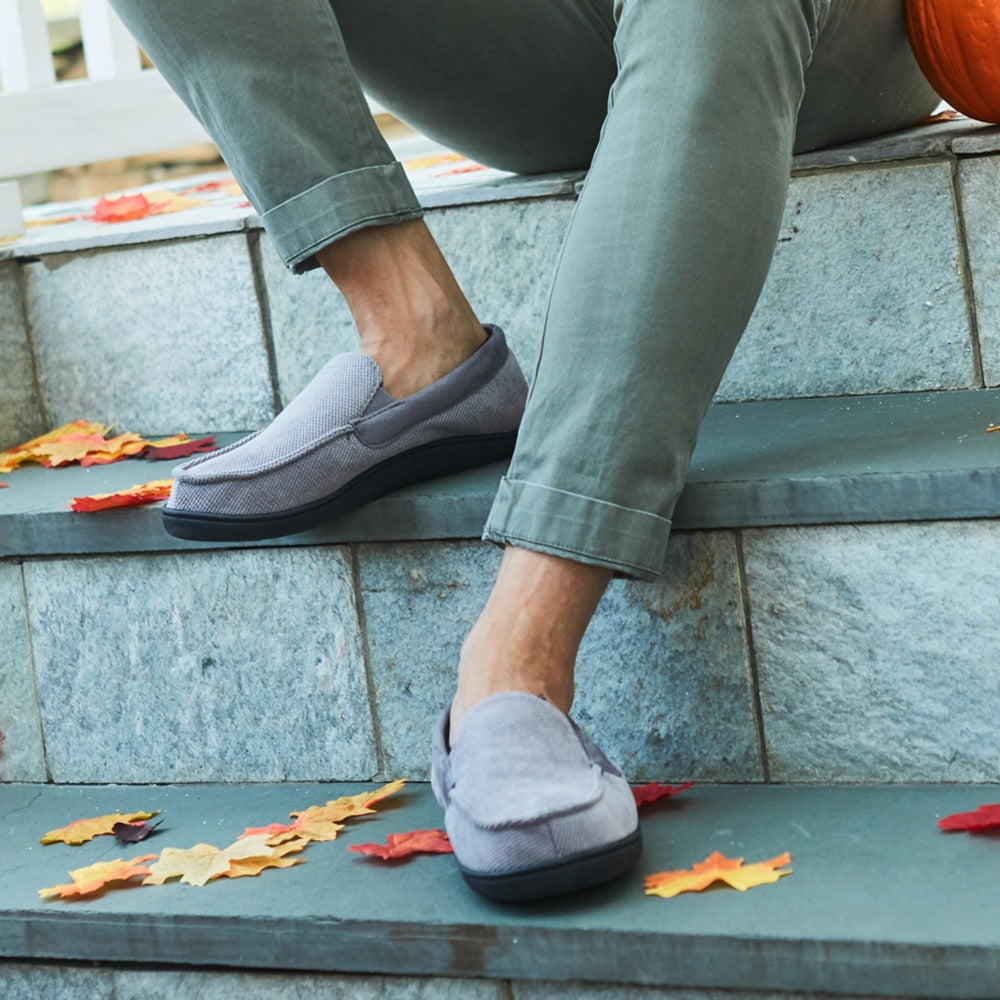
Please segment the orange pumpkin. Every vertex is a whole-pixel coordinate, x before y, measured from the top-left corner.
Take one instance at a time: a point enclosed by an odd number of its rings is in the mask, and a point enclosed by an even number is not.
[[[947,102],[970,118],[1000,124],[1000,0],[906,0],[905,13],[908,33],[915,56],[928,81]]]

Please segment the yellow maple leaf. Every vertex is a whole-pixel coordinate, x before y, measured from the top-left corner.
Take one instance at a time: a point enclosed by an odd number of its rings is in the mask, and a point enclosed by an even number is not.
[[[188,849],[165,848],[142,885],[159,885],[172,878],[179,878],[184,883],[199,886],[219,877],[239,877],[258,873],[268,867],[286,867],[291,863],[281,863],[285,855],[300,851],[307,845],[305,840],[294,840],[277,846],[268,844],[266,834],[240,839],[223,849],[202,843]],[[238,874],[233,875],[229,872],[236,862]]]
[[[145,820],[157,815],[157,811],[147,812],[140,811],[127,814],[119,813],[110,814],[98,817],[78,819],[63,827],[48,832],[40,840],[41,844],[61,843],[79,845],[103,834],[112,834],[112,828],[117,823],[130,823],[140,820]]]
[[[158,857],[154,854],[137,857],[129,861],[118,859],[107,862],[100,862],[68,872],[73,882],[42,889],[38,891],[42,898],[54,896],[67,897],[87,895],[99,891],[112,882],[126,881],[140,875],[148,876],[151,870],[142,863]]]
[[[374,790],[332,800],[321,806],[311,806],[303,810],[290,813],[295,822],[288,824],[271,824],[264,827],[248,828],[240,835],[241,839],[261,835],[267,836],[267,844],[274,846],[300,837],[308,841],[333,841],[343,828],[345,820],[358,816],[375,814],[376,810],[372,806],[399,791],[405,786],[405,780],[394,780]]]
[[[768,861],[744,865],[744,858],[728,859],[718,852],[714,852],[703,862],[693,864],[692,870],[679,870],[660,872],[647,876],[645,880],[645,894],[669,898],[684,892],[701,891],[716,882],[723,882],[740,891],[744,891],[755,886],[774,883],[783,876],[791,874],[792,869],[777,870],[791,863],[790,854],[786,852]]]
[[[34,462],[43,463],[46,459],[46,451],[55,441],[68,436],[83,436],[98,435],[102,437],[110,430],[110,425],[89,422],[80,420],[69,423],[0,453],[0,472],[6,473],[12,471],[25,462]]]

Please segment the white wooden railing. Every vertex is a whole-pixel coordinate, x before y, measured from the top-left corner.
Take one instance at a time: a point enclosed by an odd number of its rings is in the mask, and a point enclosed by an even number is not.
[[[80,0],[80,26],[88,75],[86,79],[56,82],[42,0],[0,0],[0,179],[120,157],[142,154],[207,141],[204,130],[155,70],[142,69],[138,47],[106,0]],[[15,183],[0,184],[0,236],[20,232],[20,201]]]

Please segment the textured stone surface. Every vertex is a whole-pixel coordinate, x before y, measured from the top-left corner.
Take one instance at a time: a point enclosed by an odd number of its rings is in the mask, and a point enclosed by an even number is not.
[[[718,398],[728,400],[952,388],[973,385],[975,376],[959,257],[949,165],[939,164],[845,171],[795,178],[792,183],[777,251],[761,300],[723,381]]]
[[[770,774],[777,781],[861,781],[865,782],[997,780],[1000,738],[996,722],[1000,693],[997,653],[1000,648],[1000,521],[983,521],[926,524],[755,530],[745,534],[746,566]]]
[[[429,760],[430,735],[434,720],[453,695],[462,641],[485,603],[501,557],[496,546],[475,542],[360,545],[357,555],[360,583],[385,775],[427,779]]]
[[[296,548],[57,560],[25,564],[29,611],[49,765],[53,781],[193,781],[365,779],[376,770],[365,674],[349,563],[336,548]]]
[[[0,450],[21,442],[44,431],[23,314],[16,263],[0,264]]]
[[[114,975],[112,971],[95,969],[77,965],[35,965],[17,962],[5,962],[0,965],[0,996],[7,1000],[100,1000],[114,997]]]
[[[512,986],[513,1000],[875,1000],[873,998],[824,993],[800,993],[702,989],[678,989],[636,986],[612,983],[602,984],[590,984],[578,982],[513,982]],[[894,1000],[906,1000],[897,996]]]
[[[0,562],[0,731],[5,735],[0,747],[0,781],[44,781],[46,777],[39,710],[35,689],[31,651],[29,641],[20,565]],[[0,988],[0,996],[8,995]]]
[[[72,255],[53,255],[25,266],[28,321],[35,349],[43,400],[51,420],[59,423],[82,418],[113,422],[121,428],[153,433],[253,429],[273,416],[272,394],[251,265],[244,235],[234,235]]]
[[[470,891],[450,856],[425,856],[394,866],[363,860],[346,847],[397,830],[438,827],[442,815],[429,787],[414,784],[379,807],[379,816],[352,822],[335,843],[309,845],[304,864],[252,878],[222,879],[203,889],[178,884],[103,893],[79,904],[38,899],[37,887],[52,884],[65,868],[106,857],[117,848],[103,837],[80,847],[39,847],[37,836],[75,816],[97,815],[146,803],[162,810],[166,825],[148,847],[230,843],[246,824],[278,819],[294,808],[365,790],[363,785],[261,783],[139,786],[13,785],[3,787],[4,850],[0,854],[0,956],[18,961],[98,961],[113,964],[233,974],[276,969],[288,985],[321,972],[337,977],[454,977],[545,982],[636,983],[672,988],[730,990],[741,1000],[756,989],[768,1000],[837,990],[852,996],[995,998],[1000,948],[1000,857],[994,837],[943,836],[934,819],[997,798],[999,785],[877,785],[702,784],[640,812],[644,851],[637,870],[610,885],[529,905],[498,905]],[[724,888],[662,901],[642,894],[644,875],[698,862],[712,849],[755,862],[788,850],[795,874],[745,894]],[[208,981],[192,978],[189,996],[217,1000]],[[386,1000],[405,982],[384,979]],[[150,985],[122,976],[132,993]]]
[[[161,969],[154,971],[116,971],[115,976],[115,1000],[191,1000],[194,996],[204,1000],[499,1000],[498,983],[464,979],[410,978],[387,976],[290,975],[286,973],[241,973],[221,970],[208,972]]]
[[[1000,156],[960,161],[959,178],[970,257],[985,381],[987,385],[1000,385],[1000,233],[996,224],[1000,211]]]
[[[670,542],[666,574],[654,583],[616,581],[610,586],[583,641],[578,659],[575,717],[632,780],[758,781],[763,777],[753,710],[753,698],[734,538],[727,532],[675,532]]]
[[[571,198],[537,198],[429,211],[426,220],[481,320],[501,325],[523,369],[530,379],[541,332],[549,284],[574,202]],[[335,287],[318,271],[295,277],[288,272],[266,240],[259,247],[267,289],[281,395],[285,404],[298,393],[332,353],[356,350],[357,339],[349,311]]]
[[[752,710],[752,698],[733,539],[727,533],[676,534],[667,575],[657,584],[612,583],[579,652],[575,717],[633,779],[759,780],[762,775]],[[434,719],[451,696],[462,641],[489,593],[500,554],[479,542],[360,547],[359,569],[386,775],[426,776],[430,734]]]

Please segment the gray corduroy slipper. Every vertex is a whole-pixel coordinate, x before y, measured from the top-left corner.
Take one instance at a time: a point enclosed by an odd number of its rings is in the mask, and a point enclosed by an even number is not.
[[[461,873],[475,891],[498,900],[531,900],[586,888],[627,874],[636,866],[642,850],[635,799],[623,775],[569,718],[543,700],[525,693],[509,692],[490,697],[474,707],[463,720],[453,745],[448,746],[449,709],[440,716],[432,740],[432,788],[445,813],[446,826]]]
[[[498,327],[486,325],[487,339],[477,352],[444,377],[409,397],[395,401],[382,388],[382,375],[375,361],[362,354],[345,354],[334,357],[268,427],[224,449],[204,455],[175,469],[173,490],[163,512],[165,530],[181,538],[216,541],[259,540],[314,528],[399,488],[511,456],[527,392],[525,380]]]

